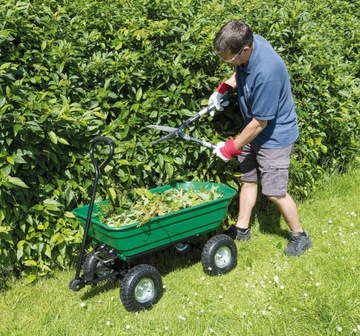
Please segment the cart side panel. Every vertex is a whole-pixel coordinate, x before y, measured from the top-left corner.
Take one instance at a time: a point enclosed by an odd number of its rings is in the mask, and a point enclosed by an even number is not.
[[[217,185],[219,192],[223,193],[223,197],[200,205],[185,209],[162,216],[154,218],[146,224],[140,227],[135,224],[119,227],[110,227],[100,222],[98,218],[92,218],[91,227],[89,231],[89,236],[96,240],[109,246],[117,250],[122,258],[126,258],[168,245],[175,242],[187,239],[193,236],[200,235],[215,229],[219,226],[226,215],[227,208],[232,198],[236,193],[233,189],[222,185]],[[73,211],[83,225],[85,221],[88,206],[84,206]],[[213,186],[213,183],[203,182],[196,182],[195,189],[199,190],[204,187],[209,188]],[[191,185],[194,189],[194,183],[186,183],[179,186],[186,188]],[[160,187],[152,190],[152,192],[162,192],[164,187]]]

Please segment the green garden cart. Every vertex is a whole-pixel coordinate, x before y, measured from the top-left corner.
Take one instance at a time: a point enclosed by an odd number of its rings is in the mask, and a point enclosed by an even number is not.
[[[154,266],[137,261],[143,256],[173,246],[180,253],[188,251],[194,247],[201,248],[201,261],[204,272],[210,276],[214,276],[224,274],[232,270],[237,265],[237,248],[233,239],[224,233],[217,233],[219,228],[227,213],[227,209],[232,199],[237,193],[234,189],[222,184],[207,182],[189,182],[172,184],[150,189],[150,193],[162,193],[171,188],[180,188],[185,190],[205,190],[215,187],[222,196],[218,199],[153,218],[144,225],[140,226],[136,223],[119,227],[112,227],[102,223],[97,214],[100,204],[108,201],[95,202],[96,190],[100,173],[111,160],[114,152],[114,143],[111,139],[104,137],[94,137],[90,147],[90,154],[95,170],[95,180],[93,186],[89,205],[78,207],[73,212],[84,229],[83,237],[74,279],[68,284],[71,290],[78,291],[88,285],[94,285],[102,281],[116,280],[121,279],[120,292],[120,299],[126,310],[133,312],[149,309],[159,301],[163,294],[163,286],[161,274]],[[107,159],[99,166],[94,154],[96,144],[110,147]],[[205,237],[205,242],[198,245],[192,242],[200,236]],[[90,253],[88,247],[89,242],[91,247]]]

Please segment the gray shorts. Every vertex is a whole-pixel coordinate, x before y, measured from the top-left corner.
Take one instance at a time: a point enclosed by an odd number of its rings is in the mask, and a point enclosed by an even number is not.
[[[291,145],[285,148],[279,149],[259,148],[253,145],[249,144],[244,147],[242,152],[238,159],[240,163],[240,172],[243,174],[240,181],[249,182],[257,182],[259,178],[261,179],[262,193],[267,196],[282,196],[286,194],[289,177],[290,156],[293,151],[294,144]]]

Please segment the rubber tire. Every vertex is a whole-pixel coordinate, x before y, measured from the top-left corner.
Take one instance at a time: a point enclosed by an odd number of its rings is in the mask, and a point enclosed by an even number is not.
[[[204,272],[210,276],[214,276],[224,274],[229,272],[236,267],[237,263],[237,255],[238,253],[236,245],[232,238],[225,234],[218,234],[209,239],[205,245],[202,252],[201,260],[203,267]]]
[[[85,284],[82,280],[76,279],[72,279],[69,284],[69,288],[75,292],[76,292],[82,289],[83,287],[84,289]]]
[[[86,275],[86,273],[95,271],[98,266],[99,268],[99,264],[100,262],[95,256],[96,251],[92,251],[86,255],[83,268],[84,268],[84,274]],[[94,273],[93,275],[87,276],[85,276],[85,282],[93,281],[94,280],[102,276],[100,275],[102,274]],[[117,276],[112,276],[105,280],[108,282],[113,282],[117,280]],[[110,269],[105,269],[100,272],[103,272],[103,275],[113,271]]]
[[[130,312],[136,312],[152,308],[160,299],[163,293],[163,288],[162,279],[160,274],[155,267],[147,264],[141,264],[130,269],[123,279],[120,290],[120,298],[125,309]],[[147,295],[142,299],[137,297],[137,289],[140,294],[143,292]],[[146,286],[150,286],[150,292],[146,294]]]
[[[189,253],[192,250],[193,246],[185,242],[179,242],[181,243],[176,243],[174,246],[177,253],[181,254],[185,254]]]

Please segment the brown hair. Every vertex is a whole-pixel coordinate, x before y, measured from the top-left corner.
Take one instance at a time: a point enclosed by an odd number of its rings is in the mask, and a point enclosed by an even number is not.
[[[253,33],[248,25],[240,21],[233,20],[222,26],[222,27],[217,34],[214,40],[214,51],[217,53],[221,53],[230,52],[234,54],[238,52],[246,45],[250,45],[253,41]]]

